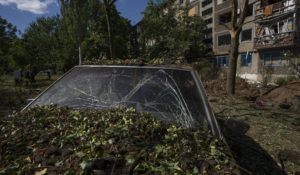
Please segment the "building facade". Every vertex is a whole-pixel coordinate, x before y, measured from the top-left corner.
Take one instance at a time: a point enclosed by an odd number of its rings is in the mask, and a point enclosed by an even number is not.
[[[255,81],[262,81],[264,73],[266,69],[271,69],[274,78],[286,75],[296,75],[295,65],[291,65],[290,58],[291,53],[298,52],[299,48],[300,15],[299,11],[300,7],[300,0],[249,0],[248,9],[246,13],[246,18],[240,36],[239,56],[238,61],[237,73],[240,77]],[[207,24],[207,36],[204,42],[212,46],[212,49],[216,59],[216,63],[218,66],[226,69],[228,66],[228,57],[230,50],[231,39],[230,34],[232,4],[232,0],[178,0],[178,3],[184,5],[190,5],[191,9],[188,15],[197,15],[202,17]],[[239,0],[239,5],[242,5],[242,0]],[[238,15],[242,12],[238,9]]]

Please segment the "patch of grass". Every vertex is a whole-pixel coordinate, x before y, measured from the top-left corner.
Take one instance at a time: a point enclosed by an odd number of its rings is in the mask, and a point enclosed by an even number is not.
[[[32,83],[28,83],[26,87],[26,81],[28,80],[22,79],[22,84],[19,86],[15,86],[15,84],[13,76],[9,75],[4,75],[0,77],[0,99],[1,103],[0,108],[0,116],[6,116],[14,111],[17,111],[21,109],[27,104],[26,100],[30,98],[34,98],[45,89],[59,77],[61,75],[57,75],[53,76],[51,80],[48,80],[47,76],[36,76],[36,82]]]
[[[293,76],[289,76],[285,77],[281,77],[276,79],[275,83],[279,85],[280,86],[286,85],[287,84],[295,80],[297,80],[297,77]]]

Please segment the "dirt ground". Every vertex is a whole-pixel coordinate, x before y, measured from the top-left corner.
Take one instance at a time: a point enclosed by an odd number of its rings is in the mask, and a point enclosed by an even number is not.
[[[236,80],[236,87],[235,89],[236,95],[244,98],[249,100],[253,100],[262,95],[263,91],[263,90],[256,87],[255,86],[255,85],[248,84],[244,79],[238,78]],[[221,78],[219,79],[213,80],[205,83],[205,88],[207,92],[210,96],[217,96],[221,95],[225,96],[226,94],[226,80],[225,78]]]
[[[300,85],[299,81],[281,87],[259,88],[254,85],[249,84],[245,81],[241,79],[237,80],[236,96],[230,97],[225,94],[226,79],[219,79],[204,83],[210,103],[218,120],[228,120],[228,117],[242,122],[249,126],[249,130],[244,135],[239,133],[242,131],[237,131],[232,135],[225,135],[235,157],[240,165],[255,174],[282,174],[281,170],[284,170],[286,174],[296,174],[300,172],[300,113],[292,109],[293,98],[299,94]],[[291,105],[287,110],[279,107],[281,103],[287,103]]]
[[[270,91],[263,95],[261,99],[260,100],[264,101],[270,104],[271,104],[296,111],[299,113],[300,113],[300,80],[296,81],[295,81],[283,86],[279,87],[276,88],[271,91]]]

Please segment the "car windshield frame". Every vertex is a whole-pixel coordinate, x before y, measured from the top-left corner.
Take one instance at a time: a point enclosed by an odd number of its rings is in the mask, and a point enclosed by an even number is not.
[[[209,128],[212,134],[217,136],[221,140],[225,141],[223,136],[220,130],[220,128],[208,102],[206,94],[199,75],[197,72],[190,68],[167,67],[163,66],[135,66],[109,65],[80,65],[74,67],[67,72],[54,82],[47,88],[42,92],[32,101],[21,111],[31,108],[34,103],[54,86],[61,81],[68,75],[78,68],[120,68],[125,69],[123,68],[134,69],[154,69],[161,70],[159,69],[167,70],[182,71],[186,71],[190,73],[193,79],[196,84],[195,84],[200,97],[201,98],[203,107],[207,122],[208,122]]]

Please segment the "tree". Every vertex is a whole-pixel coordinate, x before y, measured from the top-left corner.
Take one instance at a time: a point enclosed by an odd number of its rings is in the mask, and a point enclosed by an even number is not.
[[[109,36],[107,28],[107,23],[104,4],[99,4],[98,10],[98,14],[96,14],[89,20],[88,27],[87,36],[83,42],[83,47],[86,52],[85,57],[88,59],[93,58],[100,59],[104,57],[111,57],[110,47],[109,40]],[[130,38],[129,38],[132,27],[129,20],[121,16],[114,5],[110,8],[111,18],[113,22],[114,27],[111,29],[114,34],[114,58],[118,58],[122,59],[125,58],[129,58],[128,43],[130,42]]]
[[[13,45],[13,41],[17,38],[16,34],[17,30],[15,26],[14,26],[5,19],[3,19],[0,15],[0,73],[3,73],[9,71],[9,69],[11,69],[10,63],[13,61],[11,56],[9,52],[10,49]]]
[[[14,48],[21,52],[23,44],[26,49],[26,54],[24,54],[24,60],[18,60],[23,58],[21,53],[21,56],[15,55],[15,58],[18,59],[17,63],[22,63],[23,66],[30,65],[36,74],[40,70],[48,69],[51,68],[55,68],[59,63],[61,58],[59,53],[60,47],[58,38],[59,16],[54,16],[52,17],[42,17],[31,23],[29,27],[26,30],[23,36],[23,41],[24,39],[25,44],[20,43],[15,45],[20,48]],[[27,62],[28,63],[24,62],[26,57]]]
[[[246,17],[246,13],[248,9],[248,0],[243,0],[241,9],[241,13],[238,21],[238,13],[237,15],[238,7],[238,0],[232,0],[232,7],[231,26],[230,33],[231,37],[231,41],[229,57],[229,65],[227,75],[227,82],[226,89],[228,94],[234,94],[235,92],[235,86],[236,76],[237,64],[239,49],[239,39],[240,33]]]
[[[89,0],[85,1],[81,0],[60,0],[61,8],[61,13],[63,17],[64,22],[67,23],[68,31],[70,33],[71,33],[75,40],[78,47],[79,62],[79,66],[82,62],[82,42],[86,34],[88,21],[90,17],[91,13],[91,9],[97,2],[97,0]]]
[[[60,21],[59,19],[58,32],[58,43],[60,46],[59,50],[58,50],[60,58],[58,65],[58,70],[65,72],[67,71],[76,65],[78,65],[78,46],[75,39],[74,38],[74,34],[69,32],[69,27],[67,23],[62,19]]]
[[[201,17],[195,16],[189,16],[188,13],[190,7],[181,7],[174,4],[175,0],[158,0],[156,1],[150,0],[147,7],[145,11],[143,12],[144,16],[141,22],[141,34],[140,41],[142,42],[143,46],[144,53],[147,58],[157,58],[176,59],[180,57],[190,58],[200,56],[204,49],[203,40],[204,38],[205,24]],[[198,53],[194,52],[197,51]]]
[[[29,55],[28,57],[28,52],[25,41],[23,39],[15,38],[12,42],[12,46],[9,51],[9,57],[11,58],[7,60],[11,60],[10,65],[10,67],[14,69],[18,68],[22,68],[23,69],[28,65],[29,65],[31,61]]]
[[[107,27],[109,39],[110,56],[110,60],[111,59],[115,58],[115,54],[114,41],[114,33],[112,27],[111,15],[111,11],[113,4],[118,0],[103,0],[104,5],[105,9],[106,19],[107,23]]]

